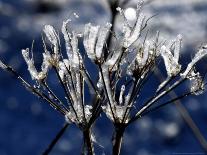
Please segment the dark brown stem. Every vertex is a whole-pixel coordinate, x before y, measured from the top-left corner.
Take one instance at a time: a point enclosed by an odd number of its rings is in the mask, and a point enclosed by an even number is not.
[[[115,129],[115,134],[113,140],[113,155],[119,155],[121,150],[123,136],[125,129],[126,128],[122,126],[124,125],[119,125],[115,126],[116,131]]]
[[[63,135],[69,125],[67,122],[66,125],[65,123],[62,129],[61,127],[61,129],[57,134],[56,136],[49,145],[47,149],[41,154],[44,155],[48,155],[52,150],[57,143],[58,141]]]
[[[87,154],[90,155],[94,155],[94,151],[93,144],[91,138],[91,134],[90,127],[89,129],[85,129],[83,132],[83,136],[85,145],[87,148]]]

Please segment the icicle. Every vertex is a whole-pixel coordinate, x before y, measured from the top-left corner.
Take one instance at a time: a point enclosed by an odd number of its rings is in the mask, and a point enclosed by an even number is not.
[[[167,47],[163,45],[161,48],[161,54],[164,60],[165,65],[167,72],[167,73],[169,77],[177,75],[180,71],[181,70],[181,66],[172,54],[168,48],[165,48]]]
[[[184,78],[186,78],[193,67],[197,62],[205,56],[207,55],[207,49],[201,48],[196,54],[194,58],[192,59],[191,63],[189,63],[184,73],[183,73],[180,75]]]
[[[125,90],[125,85],[122,85],[119,98],[119,104],[122,105],[123,103],[123,97]]]
[[[8,67],[0,60],[0,68],[5,69]]]

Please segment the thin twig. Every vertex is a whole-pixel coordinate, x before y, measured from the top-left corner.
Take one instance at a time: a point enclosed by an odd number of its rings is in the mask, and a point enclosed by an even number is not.
[[[61,127],[61,129],[57,134],[50,144],[49,145],[47,149],[41,154],[43,155],[48,155],[52,150],[57,143],[60,138],[61,138],[68,127],[70,125],[67,123],[65,124],[64,125],[62,129]]]

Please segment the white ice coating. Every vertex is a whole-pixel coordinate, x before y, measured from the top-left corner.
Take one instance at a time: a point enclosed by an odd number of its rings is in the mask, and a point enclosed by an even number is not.
[[[104,45],[108,32],[112,25],[109,23],[107,23],[104,27],[96,26],[92,26],[91,23],[85,25],[84,35],[84,39],[83,43],[86,50],[87,54],[90,59],[94,61],[96,59],[100,59],[101,57]]]
[[[50,56],[46,53],[43,53],[43,60],[42,67],[42,71],[38,72],[35,67],[33,58],[30,58],[29,53],[29,49],[27,48],[28,49],[23,49],[22,52],[22,54],[26,63],[27,63],[28,68],[28,72],[29,71],[32,78],[33,79],[37,80],[41,80],[45,78],[46,78],[48,70],[49,70],[50,65],[49,60],[50,60]]]
[[[177,75],[180,71],[181,70],[181,66],[178,62],[177,57],[175,60],[175,58],[172,54],[170,50],[171,49],[168,49],[164,44],[161,48],[161,56],[163,57],[165,65],[167,72],[167,73],[169,77]]]
[[[59,54],[58,51],[59,53],[58,45],[59,39],[57,34],[54,28],[52,27],[54,26],[49,25],[45,25],[44,29],[43,30],[45,34],[49,41],[53,44],[54,48],[55,59],[58,59],[59,58]]]
[[[98,38],[96,45],[96,56],[99,60],[100,59],[103,51],[104,44],[106,40],[107,34],[108,36],[108,31],[109,31],[112,25],[113,24],[107,23],[105,26],[100,28],[98,36],[97,40]]]
[[[70,60],[71,62],[72,67],[76,70],[79,70],[80,66],[80,58],[78,46],[78,40],[77,35],[74,31],[73,34],[71,41],[72,51],[73,52],[72,55],[72,59]]]
[[[195,55],[195,56],[192,60],[188,65],[184,73],[183,73],[180,75],[184,78],[186,78],[195,64],[205,56],[207,55],[207,49],[206,48],[203,48],[199,49],[199,50]]]
[[[88,56],[91,60],[95,60],[96,56],[95,53],[94,49],[95,50],[96,41],[97,39],[98,33],[100,26],[92,26],[91,23],[85,25],[84,35],[84,39],[83,43],[86,50]]]

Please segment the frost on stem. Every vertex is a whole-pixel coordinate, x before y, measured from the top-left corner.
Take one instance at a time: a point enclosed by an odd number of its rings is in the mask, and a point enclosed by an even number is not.
[[[119,6],[117,9],[117,11],[119,11],[121,15],[121,17],[122,15],[124,19],[123,34],[124,32],[123,47],[127,48],[133,44],[140,36],[142,28],[142,25],[145,19],[145,17],[141,12],[140,14],[143,5],[143,1],[142,1],[138,3],[136,11],[136,20],[134,25],[132,26],[130,25],[125,16],[124,13],[123,8],[122,10]]]
[[[54,28],[52,27],[54,26],[49,25],[45,25],[44,29],[43,30],[47,38],[53,46],[54,47],[53,49],[54,55],[53,53],[51,63],[53,63],[53,65],[56,65],[56,62],[57,64],[60,56],[59,53],[59,38]]]
[[[22,54],[26,63],[27,63],[28,68],[28,72],[29,71],[32,78],[32,79],[37,80],[42,80],[46,78],[50,65],[50,55],[46,54],[48,53],[43,53],[43,62],[41,67],[42,71],[38,72],[35,67],[33,58],[30,58],[29,49],[27,48],[28,49],[23,49],[22,52]]]
[[[85,25],[84,35],[84,39],[83,43],[87,54],[90,59],[94,61],[97,60],[101,59],[102,54],[103,50],[103,49],[108,32],[110,29],[112,25],[109,23],[108,23],[103,27],[98,26],[94,26],[90,23]]]

